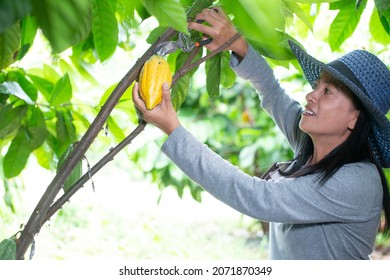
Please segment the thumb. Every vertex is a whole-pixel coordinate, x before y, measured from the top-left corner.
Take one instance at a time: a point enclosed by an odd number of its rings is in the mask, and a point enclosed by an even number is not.
[[[162,86],[162,98],[164,103],[166,104],[170,104],[171,102],[171,96],[169,86],[170,85],[166,82],[164,82]]]

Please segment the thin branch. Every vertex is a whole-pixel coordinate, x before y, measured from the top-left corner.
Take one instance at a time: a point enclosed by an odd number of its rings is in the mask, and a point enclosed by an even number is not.
[[[87,181],[109,162],[112,161],[117,154],[128,145],[130,144],[132,140],[136,138],[144,129],[148,123],[146,121],[142,121],[126,138],[115,147],[110,149],[108,153],[102,158],[91,168],[89,172],[85,173],[78,181],[53,204],[47,212],[41,226],[46,222],[60,209],[61,209],[64,204],[69,201],[69,200]]]
[[[16,259],[24,259],[24,256],[34,237],[39,231],[46,214],[58,193],[61,189],[65,181],[77,164],[84,156],[86,152],[104,125],[108,117],[120,98],[126,90],[137,78],[144,62],[152,55],[155,48],[158,44],[169,39],[176,34],[176,31],[172,29],[168,29],[144,54],[121,80],[105,103],[89,128],[81,139],[78,144],[67,158],[61,168],[47,188],[30,217],[17,242]]]
[[[239,33],[237,33],[234,35],[227,41],[216,49],[200,59],[191,64],[187,64],[188,61],[192,61],[193,57],[195,57],[196,53],[193,55],[191,60],[188,59],[182,68],[176,72],[172,80],[172,83],[175,82],[190,71],[212,57],[223,51],[231,44],[241,36]]]
[[[107,154],[87,173],[82,176],[75,184],[72,188],[53,204],[54,199],[62,187],[65,181],[76,165],[84,156],[87,150],[105,123],[109,115],[125,91],[137,78],[144,62],[152,55],[155,48],[158,44],[169,39],[177,32],[172,29],[170,29],[160,37],[145,53],[136,63],[133,67],[123,78],[114,90],[89,128],[72,152],[65,161],[61,168],[48,187],[29,219],[17,242],[17,246],[16,259],[23,259],[28,248],[33,241],[34,237],[46,221],[64,205],[84,184],[118,153],[134,139],[145,127],[147,123],[143,120],[133,132]],[[194,50],[191,54],[183,67],[173,77],[172,84],[176,83],[178,80],[192,69],[222,51],[240,36],[237,32],[232,38],[208,55],[189,65],[199,50]]]

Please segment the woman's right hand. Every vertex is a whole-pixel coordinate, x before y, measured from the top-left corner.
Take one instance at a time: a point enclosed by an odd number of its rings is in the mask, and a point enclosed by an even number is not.
[[[139,86],[136,82],[133,87],[132,95],[135,106],[140,110],[143,115],[144,120],[155,125],[168,135],[170,135],[176,128],[180,126],[180,123],[175,110],[171,102],[169,85],[165,82],[162,86],[162,99],[161,103],[151,110],[148,110],[144,102],[139,95]]]
[[[205,45],[205,47],[212,51],[216,49],[222,45],[234,36],[238,32],[230,19],[220,7],[214,7],[211,9],[205,9],[200,13],[196,15],[196,20],[203,20],[210,25],[205,25],[200,23],[192,22],[189,23],[189,28],[191,29],[196,30],[209,36],[214,40],[209,44]],[[241,36],[228,46],[226,50],[231,50],[243,58],[246,54],[248,49],[248,45],[245,39]]]

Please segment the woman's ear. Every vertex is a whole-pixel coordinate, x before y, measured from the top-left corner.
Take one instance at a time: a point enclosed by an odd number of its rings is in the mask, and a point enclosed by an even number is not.
[[[351,131],[354,129],[360,113],[360,111],[356,110],[354,110],[353,114],[352,112],[352,117],[348,125],[348,130]]]

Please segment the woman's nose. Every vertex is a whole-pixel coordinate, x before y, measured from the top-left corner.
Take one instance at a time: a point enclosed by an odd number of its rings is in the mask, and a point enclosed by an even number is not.
[[[315,89],[312,90],[314,91],[309,92],[306,96],[305,98],[308,103],[310,101],[315,103],[318,99],[318,91]]]

